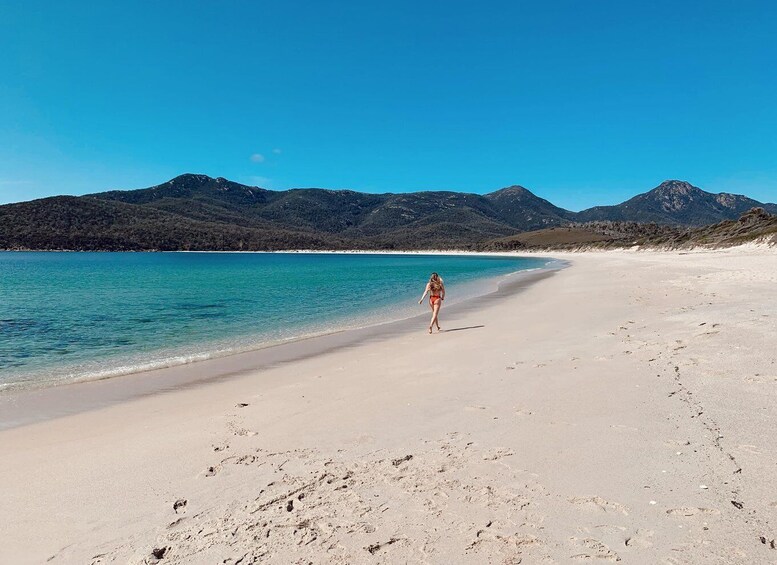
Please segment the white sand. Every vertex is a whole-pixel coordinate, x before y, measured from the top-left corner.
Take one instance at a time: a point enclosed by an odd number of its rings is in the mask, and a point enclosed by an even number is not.
[[[0,563],[353,563],[564,563],[579,559],[631,563],[777,563],[777,523],[777,250],[739,248],[723,251],[689,253],[617,252],[568,255],[574,265],[524,291],[453,319],[442,313],[443,328],[472,328],[430,336],[424,329],[218,382],[140,398],[106,408],[0,432]],[[166,548],[160,561],[151,552]],[[174,511],[175,500],[188,501]]]

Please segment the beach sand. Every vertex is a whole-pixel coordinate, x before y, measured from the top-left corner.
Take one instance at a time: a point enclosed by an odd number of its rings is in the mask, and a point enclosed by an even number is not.
[[[572,265],[525,289],[453,315],[440,315],[445,333],[428,336],[425,327],[225,379],[152,394],[98,409],[0,431],[0,563],[473,563],[563,563],[580,561],[639,563],[777,563],[777,523],[777,251],[753,246],[718,251],[555,254]]]

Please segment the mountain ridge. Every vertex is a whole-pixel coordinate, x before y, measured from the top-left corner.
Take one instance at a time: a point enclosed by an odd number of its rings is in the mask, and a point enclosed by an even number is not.
[[[736,218],[751,208],[760,207],[777,214],[777,205],[761,203],[742,195],[707,192],[685,181],[669,180],[618,205],[594,207],[578,212],[566,210],[516,184],[486,194],[446,191],[371,194],[348,190],[305,188],[276,191],[200,174],[186,173],[156,186],[128,191],[113,190],[74,197],[54,197],[0,206],[0,249],[213,250],[342,249],[385,249],[460,248],[525,232],[587,222],[618,221],[685,226],[699,226]]]
[[[652,190],[635,196],[617,205],[593,207],[579,212],[576,217],[576,221],[634,221],[699,226],[728,219],[735,219],[753,207],[761,207],[773,213],[777,213],[777,204],[762,203],[744,196],[730,193],[709,193],[682,180],[666,180]]]

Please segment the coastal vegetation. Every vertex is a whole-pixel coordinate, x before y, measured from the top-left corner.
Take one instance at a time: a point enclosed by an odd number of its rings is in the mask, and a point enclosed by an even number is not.
[[[638,246],[643,247],[672,249],[694,247],[727,247],[753,241],[759,241],[770,244],[777,244],[777,215],[769,214],[760,206],[743,213],[737,220],[727,220],[706,226],[696,227],[682,227],[649,223],[625,222],[610,221],[578,223],[521,233],[517,235],[485,242],[475,247],[480,251],[535,250],[565,250],[608,249]]]

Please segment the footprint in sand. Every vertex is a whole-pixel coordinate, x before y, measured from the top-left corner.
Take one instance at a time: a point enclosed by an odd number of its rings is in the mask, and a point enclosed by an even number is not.
[[[392,460],[392,464],[395,468],[413,459],[413,454],[409,454],[402,457],[398,458]]]
[[[716,509],[696,507],[680,507],[678,508],[670,509],[665,512],[669,515],[676,517],[689,517],[702,516],[719,515],[720,511]]]
[[[571,538],[571,542],[584,551],[571,555],[570,559],[581,561],[597,561],[602,560],[616,562],[621,560],[618,554],[611,550],[607,545],[600,541],[593,538],[585,538],[581,539],[575,538]]]
[[[531,535],[504,535],[483,529],[478,529],[475,533],[475,539],[466,547],[465,552],[490,551],[488,550],[498,546],[504,552],[514,554],[505,557],[499,562],[505,565],[519,565],[522,561],[521,553],[537,546],[541,546],[542,542],[535,536]],[[496,562],[489,559],[487,562],[485,559],[479,562],[488,563]],[[490,528],[490,521],[486,528]]]
[[[229,457],[221,462],[224,463],[228,461],[234,464],[239,465],[250,465],[256,462],[258,459],[257,457],[251,454],[245,454],[247,455]]]
[[[387,547],[404,540],[404,538],[397,538],[393,537],[388,540],[383,542],[376,543],[364,548],[372,555],[374,555],[380,551],[386,549]]]
[[[222,467],[219,463],[219,465],[211,466],[206,469],[204,473],[205,478],[206,477],[210,477],[214,476],[219,472],[221,471]]]
[[[613,512],[620,513],[624,515],[629,515],[626,507],[616,502],[608,501],[598,496],[591,497],[573,497],[568,500],[573,504],[599,510],[606,512]]]
[[[760,455],[761,453],[760,449],[756,446],[754,445],[743,444],[745,445],[739,445],[738,448],[739,449],[748,453]]]
[[[652,539],[655,531],[647,529],[638,529],[635,534],[626,538],[624,541],[624,545],[628,547],[637,547],[644,548],[653,546]]]
[[[498,448],[483,455],[483,460],[490,461],[495,461],[507,457],[514,455],[513,451],[509,449],[505,448]]]
[[[229,426],[231,432],[236,436],[240,436],[249,437],[258,435],[258,432],[252,431],[242,427],[239,427],[233,424]]]
[[[181,525],[186,521],[187,521],[187,517],[183,516],[182,516],[169,523],[166,528],[169,530],[174,529]]]

